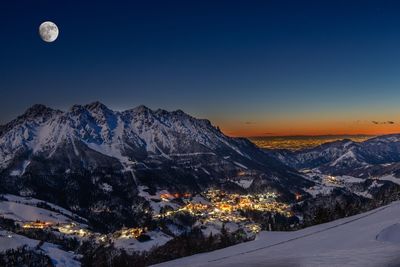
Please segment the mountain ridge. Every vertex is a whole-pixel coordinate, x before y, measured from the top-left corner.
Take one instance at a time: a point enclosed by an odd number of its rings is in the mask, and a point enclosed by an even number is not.
[[[340,140],[326,143],[312,148],[308,148],[297,151],[281,150],[266,150],[269,154],[274,155],[284,163],[297,169],[301,169],[305,168],[310,169],[316,168],[325,173],[337,175],[353,175],[357,177],[367,177],[372,174],[368,174],[369,169],[374,169],[374,167],[379,166],[381,170],[380,175],[385,173],[386,166],[397,164],[400,160],[400,134],[389,134],[371,138],[361,142],[357,142],[347,139]]]
[[[228,137],[206,119],[197,119],[179,110],[170,112],[160,109],[154,110],[141,106],[123,111],[114,111],[98,101],[85,105],[75,105],[66,111],[54,110],[42,105],[35,105],[27,110],[24,114],[7,124],[0,137],[0,191],[19,195],[37,197],[70,209],[85,217],[107,222],[115,218],[121,218],[119,225],[141,223],[137,216],[148,210],[146,201],[139,196],[139,186],[145,186],[152,192],[167,190],[174,192],[201,192],[211,187],[243,192],[251,192],[276,191],[285,201],[294,201],[296,192],[308,196],[302,189],[313,184],[298,172],[265,153],[247,139]],[[239,186],[244,178],[248,187]],[[112,212],[107,206],[114,206]]]

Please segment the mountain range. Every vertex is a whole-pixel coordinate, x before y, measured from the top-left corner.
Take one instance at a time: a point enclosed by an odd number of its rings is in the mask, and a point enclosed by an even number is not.
[[[142,225],[148,218],[149,205],[139,194],[139,188],[145,187],[150,194],[164,189],[176,193],[197,193],[211,187],[240,192],[262,192],[268,190],[278,192],[282,200],[293,201],[296,193],[301,192],[307,196],[303,189],[313,184],[293,168],[287,166],[276,158],[263,151],[246,139],[228,137],[207,120],[194,118],[180,110],[169,112],[161,109],[155,110],[142,106],[123,111],[113,111],[100,102],[96,102],[86,105],[74,105],[67,111],[56,110],[42,105],[34,105],[22,115],[0,128],[0,192],[34,197],[54,203],[71,210],[91,221],[93,225],[107,231],[126,225]],[[247,186],[241,185],[244,179]]]
[[[245,138],[234,138],[226,135],[208,120],[195,118],[181,111],[154,110],[141,106],[123,111],[113,111],[99,101],[85,105],[74,105],[67,112],[39,105],[32,106],[22,115],[0,127],[0,227],[2,231],[0,241],[8,244],[11,237],[13,246],[0,247],[0,253],[9,247],[18,251],[7,250],[4,255],[6,261],[16,253],[27,254],[44,261],[50,260],[42,255],[77,266],[84,262],[101,266],[112,260],[135,261],[142,266],[231,245],[254,238],[260,230],[293,230],[350,216],[387,204],[400,198],[400,135],[379,136],[362,142],[343,140],[327,143],[311,148],[293,151],[282,149],[261,149]],[[29,250],[20,246],[27,243]]]
[[[272,154],[275,154],[279,160],[296,169],[317,169],[324,173],[336,175],[346,175],[363,178],[376,177],[387,175],[393,175],[400,178],[399,166],[400,158],[400,134],[393,134],[391,135],[378,136],[362,142],[355,142],[347,139],[326,143],[316,147],[297,151],[281,150],[271,150]]]

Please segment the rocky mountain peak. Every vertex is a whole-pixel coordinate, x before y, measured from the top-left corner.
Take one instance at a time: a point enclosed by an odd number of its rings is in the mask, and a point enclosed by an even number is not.
[[[41,104],[35,104],[26,110],[22,117],[27,118],[35,118],[41,116],[43,116],[42,117],[51,115],[55,112],[58,111]]]
[[[93,102],[84,106],[87,109],[91,111],[95,111],[110,112],[111,110],[104,104],[98,101],[94,101],[96,102]]]
[[[134,111],[136,113],[150,113],[148,112],[152,113],[153,111],[151,109],[144,105],[140,105],[136,107],[131,110],[132,111]]]

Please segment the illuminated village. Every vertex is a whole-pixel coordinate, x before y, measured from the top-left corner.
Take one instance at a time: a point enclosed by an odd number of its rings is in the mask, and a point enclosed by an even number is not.
[[[258,233],[261,229],[260,225],[255,224],[248,218],[241,215],[241,211],[252,211],[269,212],[273,214],[278,213],[287,217],[294,216],[289,205],[281,202],[276,201],[277,196],[276,193],[271,192],[267,193],[250,195],[250,194],[243,195],[235,193],[228,193],[214,188],[203,193],[202,195],[207,201],[207,203],[195,203],[189,200],[189,198],[184,199],[186,204],[180,208],[175,210],[171,210],[155,215],[154,218],[157,219],[167,218],[180,213],[188,213],[197,219],[200,223],[204,224],[218,222],[228,223],[227,222],[241,223],[249,230],[254,233]],[[165,198],[161,197],[162,201],[171,201],[171,198]]]
[[[70,223],[60,223],[54,224],[50,222],[34,221],[36,222],[28,222],[23,224],[22,227],[25,229],[46,229],[57,230],[61,233],[68,235],[75,235],[81,237],[89,236],[92,233],[86,229],[82,228],[80,228],[77,224],[72,222]]]
[[[176,215],[183,214],[189,214],[196,219],[197,225],[219,225],[227,223],[235,223],[241,228],[249,233],[255,234],[262,230],[261,225],[244,216],[244,212],[251,211],[267,212],[273,214],[279,214],[288,217],[293,216],[290,205],[277,201],[278,194],[271,192],[251,195],[247,194],[228,193],[221,190],[211,189],[203,193],[194,197],[188,193],[161,193],[158,200],[171,208],[158,213],[153,213],[153,218],[157,221],[170,218]],[[111,239],[137,239],[142,235],[148,232],[147,227],[139,228],[123,228],[110,235],[100,235],[89,230],[73,222],[59,223],[46,222],[37,220],[37,221],[26,222],[22,223],[22,229],[40,229],[56,231],[62,234],[74,236],[81,238],[96,237],[101,243]],[[171,206],[175,206],[174,210]]]
[[[325,183],[328,183],[334,185],[340,185],[341,183],[342,182],[338,180],[335,176],[327,175],[324,180]]]
[[[136,239],[148,230],[145,228],[125,228],[121,230],[116,232],[114,235],[115,236],[118,238],[127,239],[135,238]]]
[[[79,227],[76,223],[70,222],[72,223],[58,223],[54,224],[50,222],[36,221],[32,222],[26,222],[21,226],[25,229],[40,229],[55,230],[63,234],[68,235],[72,235],[80,237],[87,237],[96,235],[96,233],[90,231],[84,228]],[[141,235],[147,231],[147,228],[125,228],[124,228],[112,234],[113,238],[129,239],[133,238],[137,239]],[[105,235],[101,235],[99,238],[100,241],[104,241],[109,238]]]

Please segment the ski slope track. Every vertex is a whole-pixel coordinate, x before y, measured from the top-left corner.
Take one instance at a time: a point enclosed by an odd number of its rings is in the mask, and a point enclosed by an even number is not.
[[[220,266],[227,266],[232,267],[239,266],[272,267],[301,266],[370,266],[376,267],[387,266],[400,266],[400,235],[398,226],[400,221],[400,202],[395,202],[389,205],[361,214],[293,232],[261,232],[256,240],[212,252],[200,254],[163,263],[154,266],[160,267],[181,266]]]

